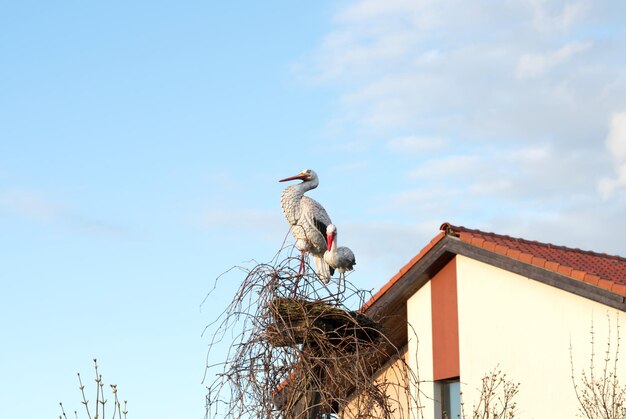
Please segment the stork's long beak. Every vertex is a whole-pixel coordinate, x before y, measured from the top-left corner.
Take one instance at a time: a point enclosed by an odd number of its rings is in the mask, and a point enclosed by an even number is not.
[[[332,246],[334,239],[334,234],[330,233],[331,234],[327,234],[327,250],[330,251],[331,251]]]
[[[299,179],[301,180],[305,180],[306,176],[305,174],[301,173],[300,173],[297,175],[289,177],[279,180],[279,182],[283,182],[288,181]]]

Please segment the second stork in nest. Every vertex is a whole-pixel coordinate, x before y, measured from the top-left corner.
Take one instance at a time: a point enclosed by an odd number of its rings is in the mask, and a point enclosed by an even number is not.
[[[327,225],[327,237],[328,249],[323,256],[325,261],[330,267],[335,269],[339,272],[340,278],[345,280],[345,272],[353,269],[356,263],[354,253],[347,247],[343,246],[339,247],[337,244],[337,228],[332,224]]]

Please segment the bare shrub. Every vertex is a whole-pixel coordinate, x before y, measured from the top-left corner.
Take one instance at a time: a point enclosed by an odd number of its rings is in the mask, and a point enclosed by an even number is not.
[[[104,383],[102,377],[98,369],[97,359],[93,359],[95,373],[96,395],[90,410],[90,400],[86,399],[85,386],[82,381],[80,373],[77,373],[79,383],[79,387],[82,397],[82,403],[85,409],[87,418],[102,419],[106,418],[105,413],[105,409],[109,400],[105,398]],[[119,419],[126,418],[128,413],[126,400],[125,399],[123,409],[118,398],[117,384],[110,384],[110,389],[113,396],[113,404],[111,412],[111,419]],[[58,419],[67,419],[66,413],[64,408],[63,403],[59,403],[62,412]],[[78,410],[73,412],[75,419],[79,417]]]
[[[481,379],[480,396],[477,404],[473,405],[471,419],[511,419],[515,418],[517,405],[513,399],[518,393],[520,384],[508,379],[505,373],[495,368]],[[467,418],[464,409],[464,403],[461,401],[461,414],[463,419]]]
[[[573,385],[579,405],[579,413],[589,419],[626,419],[626,387],[619,381],[618,372],[618,364],[621,338],[620,334],[619,315],[616,313],[615,340],[615,346],[612,350],[612,335],[611,318],[607,312],[608,332],[608,337],[601,370],[597,371],[595,364],[596,355],[595,350],[595,334],[593,321],[590,328],[591,349],[589,369],[581,371],[579,376],[575,377],[573,354],[573,349],[570,342],[570,359]]]

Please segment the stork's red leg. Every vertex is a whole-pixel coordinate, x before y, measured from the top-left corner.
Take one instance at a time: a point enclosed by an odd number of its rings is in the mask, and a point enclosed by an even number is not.
[[[300,278],[304,273],[305,269],[305,261],[304,263],[305,253],[303,249],[301,252],[300,266],[299,267],[298,275],[294,284],[293,293],[293,298],[296,298],[297,294],[298,283]]]
[[[303,275],[305,271],[305,253],[303,249],[301,252],[301,257],[299,269],[298,275]]]

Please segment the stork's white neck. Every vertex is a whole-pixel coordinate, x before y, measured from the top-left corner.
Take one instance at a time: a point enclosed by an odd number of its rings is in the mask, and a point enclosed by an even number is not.
[[[290,224],[294,226],[300,217],[301,210],[300,207],[300,202],[305,192],[306,192],[317,187],[319,183],[318,179],[316,177],[298,184],[288,186],[282,193],[281,198],[281,206],[284,214]]]

